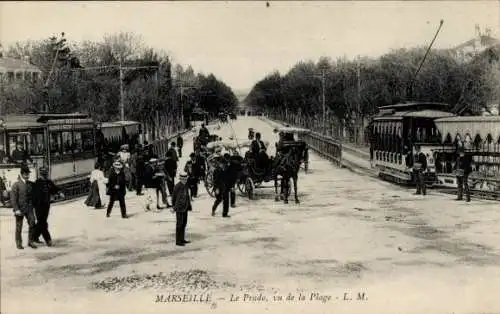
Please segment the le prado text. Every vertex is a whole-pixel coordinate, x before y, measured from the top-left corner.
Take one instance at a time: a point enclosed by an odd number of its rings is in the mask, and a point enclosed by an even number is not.
[[[345,292],[340,295],[334,295],[324,294],[317,292],[302,292],[300,293],[276,294],[270,295],[266,295],[262,293],[255,294],[247,293],[232,294],[228,297],[222,297],[214,298],[211,293],[201,294],[157,294],[155,300],[156,303],[210,303],[215,301],[238,302],[258,303],[259,302],[317,302],[324,303],[336,301],[367,301],[368,299],[366,292],[359,292],[355,293]]]

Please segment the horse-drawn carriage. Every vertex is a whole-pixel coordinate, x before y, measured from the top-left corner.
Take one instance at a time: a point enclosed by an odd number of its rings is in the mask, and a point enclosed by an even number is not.
[[[214,189],[213,175],[216,167],[223,157],[225,153],[228,153],[232,159],[236,159],[240,162],[242,161],[241,154],[241,149],[251,146],[246,142],[242,142],[231,140],[227,141],[214,141],[207,144],[207,149],[205,158],[206,164],[205,168],[206,170],[206,174],[204,180],[204,184],[207,191],[209,195],[213,197],[215,196]]]
[[[269,141],[263,141],[267,149],[267,153],[256,156],[249,150],[252,144],[252,140],[235,140],[214,142],[207,145],[208,152],[207,163],[207,172],[205,180],[205,186],[209,195],[214,196],[213,173],[216,166],[225,153],[229,153],[232,159],[241,163],[237,177],[236,184],[239,191],[250,199],[254,198],[255,189],[260,188],[264,188],[263,183],[274,181],[276,200],[280,200],[280,196],[278,193],[278,185],[280,186],[282,199],[287,203],[290,192],[290,180],[294,181],[295,200],[298,204],[297,191],[297,179],[301,164],[308,164],[308,148],[306,142],[299,140],[295,140],[294,134],[304,134],[308,130],[292,128],[282,128],[277,130],[281,135],[280,141],[277,145],[277,153],[275,157],[267,155],[270,145]],[[281,184],[277,183],[281,178]]]
[[[301,138],[306,135],[310,133],[310,130],[306,129],[286,126],[287,127],[275,128],[273,133],[278,133],[280,137],[280,141],[285,142],[283,143],[294,141],[302,142],[305,144]],[[308,147],[306,143],[306,148],[304,152],[304,156],[302,158],[302,164],[303,162],[305,172],[309,171],[308,170],[309,162]],[[276,149],[278,150],[279,141],[276,145]]]

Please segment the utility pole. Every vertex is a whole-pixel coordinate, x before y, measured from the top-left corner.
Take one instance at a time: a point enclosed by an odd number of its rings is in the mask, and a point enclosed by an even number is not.
[[[124,85],[123,87],[124,75],[123,71],[122,62],[120,58],[119,70],[120,90],[120,120],[123,121],[125,120],[124,97]]]
[[[183,105],[184,97],[184,83],[182,79],[181,78],[180,87],[180,102],[178,107],[179,113],[179,119],[181,130],[184,126],[183,115],[184,103]]]
[[[326,82],[325,71],[323,68],[322,73],[322,115],[322,128],[325,133],[326,130],[326,101],[325,88]]]

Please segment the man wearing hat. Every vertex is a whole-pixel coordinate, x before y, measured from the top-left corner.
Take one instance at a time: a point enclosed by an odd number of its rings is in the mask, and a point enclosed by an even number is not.
[[[15,238],[17,249],[24,249],[22,242],[22,227],[24,218],[26,218],[29,227],[28,236],[28,245],[35,250],[37,247],[34,242],[35,223],[35,219],[33,207],[33,190],[32,182],[29,182],[30,170],[27,165],[22,165],[20,175],[17,180],[13,185],[11,191],[11,201],[15,217],[16,223]]]
[[[469,176],[472,171],[472,159],[470,155],[465,155],[465,150],[463,146],[462,146],[457,149],[458,156],[455,167],[456,167],[457,187],[457,201],[463,200],[463,193],[465,188],[466,200],[468,202],[470,202],[470,189],[468,184],[468,180]]]
[[[176,148],[176,144],[175,142],[171,142],[171,146],[169,150],[167,151],[166,155],[165,166],[164,164],[165,169],[164,169],[167,176],[166,180],[167,182],[167,187],[169,191],[170,194],[172,194],[175,183],[175,179],[177,172],[178,164],[177,164],[179,159],[178,158]]]
[[[182,156],[182,150],[184,142],[183,139],[182,135],[178,135],[177,139],[175,140],[177,140],[178,156],[180,159]]]
[[[126,180],[125,175],[123,171],[123,164],[119,161],[115,161],[113,164],[113,168],[110,173],[108,180],[108,193],[110,197],[107,210],[106,217],[110,217],[111,212],[114,204],[117,199],[119,202],[121,213],[122,218],[128,218],[126,211],[125,197],[126,191]]]
[[[420,146],[416,145],[415,146],[415,150],[416,152],[414,161],[413,166],[413,171],[416,183],[416,195],[420,195],[421,194],[426,195],[426,185],[424,181],[424,173],[427,169],[427,158],[423,152],[421,152]]]
[[[201,173],[202,171],[201,166],[198,162],[198,159],[196,154],[195,153],[191,153],[189,157],[191,158],[186,162],[184,169],[184,172],[188,174],[188,179],[187,183],[190,189],[192,198],[196,198],[198,195],[198,186],[200,178]]]
[[[231,185],[229,173],[229,158],[226,157],[229,155],[225,155],[220,160],[214,171],[213,177],[214,183],[214,190],[216,198],[212,207],[212,216],[215,216],[216,210],[220,203],[223,203],[223,211],[222,215],[225,219],[231,217],[227,214],[229,213],[230,193]]]
[[[33,186],[33,200],[35,211],[36,220],[37,220],[34,237],[34,240],[37,244],[42,242],[39,240],[40,234],[43,238],[47,246],[52,246],[52,241],[47,222],[49,214],[50,208],[51,195],[54,195],[60,191],[53,182],[48,177],[48,167],[42,166],[39,171],[40,177],[35,182]]]
[[[182,173],[179,178],[180,180],[175,186],[172,195],[173,210],[176,214],[176,246],[184,246],[190,242],[185,239],[185,231],[187,224],[188,216],[188,212],[192,210],[190,193],[189,192],[189,188],[187,184],[188,175],[186,173]]]

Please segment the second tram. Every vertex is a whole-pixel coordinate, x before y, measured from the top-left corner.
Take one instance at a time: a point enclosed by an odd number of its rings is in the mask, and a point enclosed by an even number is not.
[[[380,177],[386,180],[401,184],[413,184],[413,160],[416,153],[416,145],[426,155],[428,164],[427,170],[424,174],[425,183],[431,185],[437,181],[435,169],[433,150],[441,146],[439,133],[434,121],[439,118],[451,117],[455,115],[449,112],[449,105],[443,103],[421,102],[409,102],[389,106],[379,107],[379,113],[373,119],[371,125],[371,160],[378,172]]]

